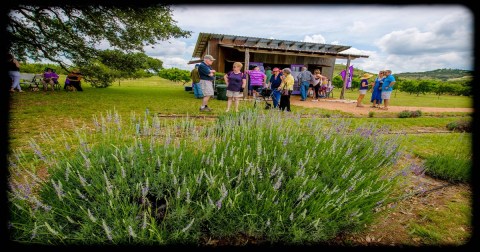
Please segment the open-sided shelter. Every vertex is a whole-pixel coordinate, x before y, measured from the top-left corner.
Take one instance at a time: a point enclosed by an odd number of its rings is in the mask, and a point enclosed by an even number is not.
[[[188,64],[194,64],[203,61],[203,56],[209,54],[215,58],[212,68],[219,72],[225,73],[231,70],[234,62],[238,61],[243,63],[247,70],[252,66],[258,66],[262,69],[267,66],[283,68],[287,67],[291,68],[293,76],[297,75],[302,66],[306,66],[312,73],[316,69],[320,69],[322,74],[332,79],[336,59],[347,59],[347,64],[346,68],[348,69],[351,60],[358,58],[368,58],[367,55],[346,54],[341,52],[350,48],[350,46],[294,41],[251,37],[236,35],[232,35],[208,33],[200,33],[198,37],[192,57],[197,59],[192,59]],[[294,94],[299,92],[297,82],[294,87]],[[344,90],[342,90],[341,99],[343,95]]]

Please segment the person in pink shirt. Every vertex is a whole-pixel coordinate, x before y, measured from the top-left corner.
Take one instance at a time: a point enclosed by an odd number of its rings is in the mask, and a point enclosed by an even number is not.
[[[261,71],[260,70],[258,66],[255,66],[253,70],[248,71],[248,73],[250,78],[249,83],[249,95],[253,95],[255,98],[258,94],[258,90],[261,88],[265,87],[266,77],[266,75]]]

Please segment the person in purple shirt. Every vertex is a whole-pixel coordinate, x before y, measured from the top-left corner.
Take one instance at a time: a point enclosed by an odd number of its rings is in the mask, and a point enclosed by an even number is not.
[[[233,70],[223,76],[227,87],[226,95],[228,99],[227,102],[227,107],[226,112],[229,112],[232,103],[232,99],[235,103],[235,112],[238,112],[239,101],[243,96],[243,90],[246,85],[246,75],[240,71],[243,66],[243,64],[239,62],[235,62],[233,65]]]
[[[266,75],[262,72],[258,66],[255,66],[253,70],[248,71],[250,78],[249,92],[251,92],[254,97],[255,98],[258,94],[259,89],[264,87],[266,80]]]
[[[43,86],[45,91],[47,91],[49,84],[51,87],[52,92],[54,90],[54,86],[57,82],[58,84],[58,78],[59,76],[54,72],[52,68],[47,68],[43,75],[43,81],[42,79]]]

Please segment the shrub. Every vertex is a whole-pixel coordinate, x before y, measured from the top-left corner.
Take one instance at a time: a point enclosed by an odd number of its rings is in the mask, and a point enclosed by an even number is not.
[[[308,121],[308,127],[301,127],[300,116],[273,112],[259,113],[254,109],[235,114],[220,115],[216,122],[200,128],[192,118],[162,121],[156,116],[131,116],[125,124],[117,113],[108,113],[98,119],[94,116],[93,126],[76,131],[74,140],[56,143],[50,138],[41,146],[32,140],[30,147],[34,156],[24,156],[20,150],[10,160],[11,165],[24,171],[29,184],[22,181],[11,181],[9,195],[11,216],[12,236],[17,241],[39,244],[168,244],[199,244],[203,237],[222,238],[237,237],[242,234],[275,242],[290,244],[324,242],[342,233],[362,229],[383,213],[386,205],[397,199],[398,193],[405,191],[400,186],[401,174],[391,169],[401,155],[397,137],[385,139],[381,137],[385,130],[369,125],[359,127],[351,132],[348,120],[332,119],[331,126],[325,126],[323,120]],[[49,179],[38,178],[32,171],[32,158],[39,166],[48,168]],[[49,145],[69,147],[64,150],[52,151]]]
[[[420,117],[422,114],[423,113],[419,110],[414,111],[404,110],[405,111],[401,111],[398,116],[400,118],[413,118]]]
[[[462,120],[458,120],[447,124],[446,127],[448,130],[456,132],[472,132],[471,126],[471,122],[467,120],[463,119]]]
[[[443,155],[436,155],[427,157],[425,163],[426,169],[426,173],[431,176],[434,177],[451,182],[460,182],[465,183],[470,181],[471,175],[471,159],[466,158],[461,156],[447,155],[441,154]]]

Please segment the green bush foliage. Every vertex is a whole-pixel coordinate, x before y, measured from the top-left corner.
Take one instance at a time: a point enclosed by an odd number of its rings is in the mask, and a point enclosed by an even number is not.
[[[322,120],[301,121],[301,116],[274,112],[260,113],[256,110],[244,110],[239,113],[221,115],[214,125],[197,126],[194,120],[187,118],[161,121],[156,115],[151,116],[147,110],[143,116],[132,114],[125,122],[116,112],[94,117],[92,126],[77,130],[74,137],[65,137],[63,143],[54,142],[51,136],[44,134],[45,144],[41,146],[32,139],[30,146],[34,154],[34,163],[48,169],[49,176],[46,180],[36,176],[28,156],[17,150],[10,160],[12,168],[25,170],[24,181],[12,180],[9,193],[12,239],[21,242],[43,244],[144,244],[152,245],[197,244],[205,237],[228,238],[244,235],[282,244],[306,244],[326,241],[341,233],[364,229],[401,190],[401,173],[391,169],[401,155],[397,137],[384,138],[385,129],[378,129],[370,125],[362,125],[351,131],[348,120],[336,118],[327,128]],[[48,145],[65,146],[64,151],[55,151]]]
[[[446,127],[448,130],[458,132],[472,132],[471,123],[469,120],[461,119],[447,124]]]
[[[427,174],[433,177],[452,182],[459,182],[466,183],[471,181],[471,171],[472,163],[471,159],[467,158],[463,158],[458,156],[452,155],[433,155],[426,158],[425,165]]]
[[[419,110],[414,111],[404,110],[402,111],[398,114],[399,119],[400,118],[413,118],[420,117],[422,114],[423,113]]]

